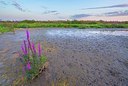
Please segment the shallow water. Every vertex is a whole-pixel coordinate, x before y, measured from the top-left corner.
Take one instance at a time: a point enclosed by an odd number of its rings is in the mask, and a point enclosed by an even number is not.
[[[48,58],[50,63],[49,67],[45,74],[35,80],[31,85],[35,86],[36,85],[40,86],[43,85],[47,84],[48,82],[60,80],[58,79],[62,78],[71,78],[77,79],[76,84],[78,86],[86,86],[84,85],[90,86],[94,85],[103,86],[107,85],[126,86],[128,85],[128,34],[128,30],[126,29],[95,29],[76,29],[72,28],[70,29],[62,28],[64,29],[56,28],[51,29],[46,28],[48,29],[30,29],[31,37],[32,41],[36,42],[40,41],[42,42],[44,51],[43,52]],[[7,73],[5,67],[10,67],[10,71],[13,72],[15,64],[13,59],[19,56],[15,53],[20,50],[20,45],[22,44],[22,40],[26,39],[25,30],[18,30],[14,33],[10,32],[9,33],[5,33],[0,35],[0,66],[0,75],[4,77],[6,73],[7,78],[3,77],[0,78],[0,84],[5,85],[5,83],[11,84],[12,80],[12,79],[10,75],[8,75],[9,71]],[[15,77],[15,72],[14,75]],[[44,81],[43,83],[41,82]]]
[[[126,29],[73,29],[75,28],[68,29],[64,28],[66,29],[55,28],[51,29],[52,28],[48,29],[49,28],[45,29],[30,29],[31,34],[31,38],[34,39],[36,37],[37,40],[42,40],[41,37],[44,36],[53,36],[51,37],[58,36],[63,37],[67,36],[70,37],[68,36],[73,37],[83,37],[90,36],[107,35],[122,36],[128,36],[128,30]],[[20,41],[25,39],[26,37],[25,30],[17,30],[16,32],[12,33],[13,32],[6,33],[1,35],[1,39],[0,40],[5,40],[3,39],[9,38],[11,40],[16,41]]]

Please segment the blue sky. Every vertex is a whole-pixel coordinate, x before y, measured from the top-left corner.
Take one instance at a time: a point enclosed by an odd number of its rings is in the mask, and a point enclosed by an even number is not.
[[[79,20],[109,20],[109,19],[114,21],[115,20],[122,20],[120,21],[127,20],[128,22],[128,0],[0,0],[0,19],[3,20],[23,20],[27,19],[32,20],[32,19],[37,20],[72,20],[76,19]]]

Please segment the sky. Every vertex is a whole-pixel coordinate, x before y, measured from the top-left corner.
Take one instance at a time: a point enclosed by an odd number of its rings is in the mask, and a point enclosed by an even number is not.
[[[19,20],[40,20],[44,21],[51,20],[93,20],[98,21],[96,20],[113,21],[128,21],[128,0],[0,0],[0,20],[14,20],[12,21]]]

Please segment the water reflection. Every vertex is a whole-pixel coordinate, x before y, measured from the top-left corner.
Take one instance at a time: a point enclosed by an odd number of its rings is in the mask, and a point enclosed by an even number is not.
[[[63,37],[61,38],[66,37],[64,38],[73,37],[81,37],[79,38],[90,37],[88,36],[93,37],[97,37],[97,38],[101,36],[105,36],[109,35],[110,37],[110,35],[115,36],[128,36],[128,31],[123,29],[119,30],[111,29],[105,30],[107,29],[102,30],[104,29],[72,29],[74,28],[68,29],[62,29],[58,28],[60,29],[54,28],[53,29],[52,28],[48,29],[30,29],[31,37],[32,39],[36,41],[36,40],[40,40],[44,39],[45,36],[47,38],[48,37],[52,38],[50,37]],[[14,35],[14,33],[7,33],[0,35],[0,42],[3,42],[4,40],[17,41],[21,41],[25,39],[26,39],[25,30],[17,30]]]
[[[104,31],[106,30],[89,30],[91,31],[84,29],[86,30],[81,30],[77,29],[73,30],[75,29],[66,30],[62,29],[63,30],[57,30],[59,29],[55,30],[56,29],[48,31],[47,30],[47,34],[50,36],[64,36],[77,37],[93,36],[106,35],[120,36],[128,36],[128,31],[125,31],[121,30],[123,31],[119,30],[115,31],[111,30],[107,31],[109,30]]]

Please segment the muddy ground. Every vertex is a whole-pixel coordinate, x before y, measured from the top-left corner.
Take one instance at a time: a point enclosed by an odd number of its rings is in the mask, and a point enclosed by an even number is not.
[[[63,80],[68,80],[68,83],[73,86],[124,86],[128,86],[128,33],[127,29],[73,29],[60,29],[55,28],[51,29],[32,29],[30,30],[32,41],[36,42],[41,41],[43,46],[43,53],[47,56],[49,63],[49,65],[45,72],[44,72],[37,78],[32,82],[25,85],[36,86],[47,86],[51,84],[53,82],[55,83],[60,80],[65,81]],[[15,64],[16,60],[18,57],[17,51],[21,52],[20,51],[20,46],[22,42],[22,40],[26,38],[25,34],[25,30],[18,30],[14,33],[12,32],[1,34],[0,37],[0,76],[1,74],[0,80],[0,84],[3,86],[7,85],[11,85],[13,82],[17,77],[18,73],[16,70],[18,69],[17,64]]]

